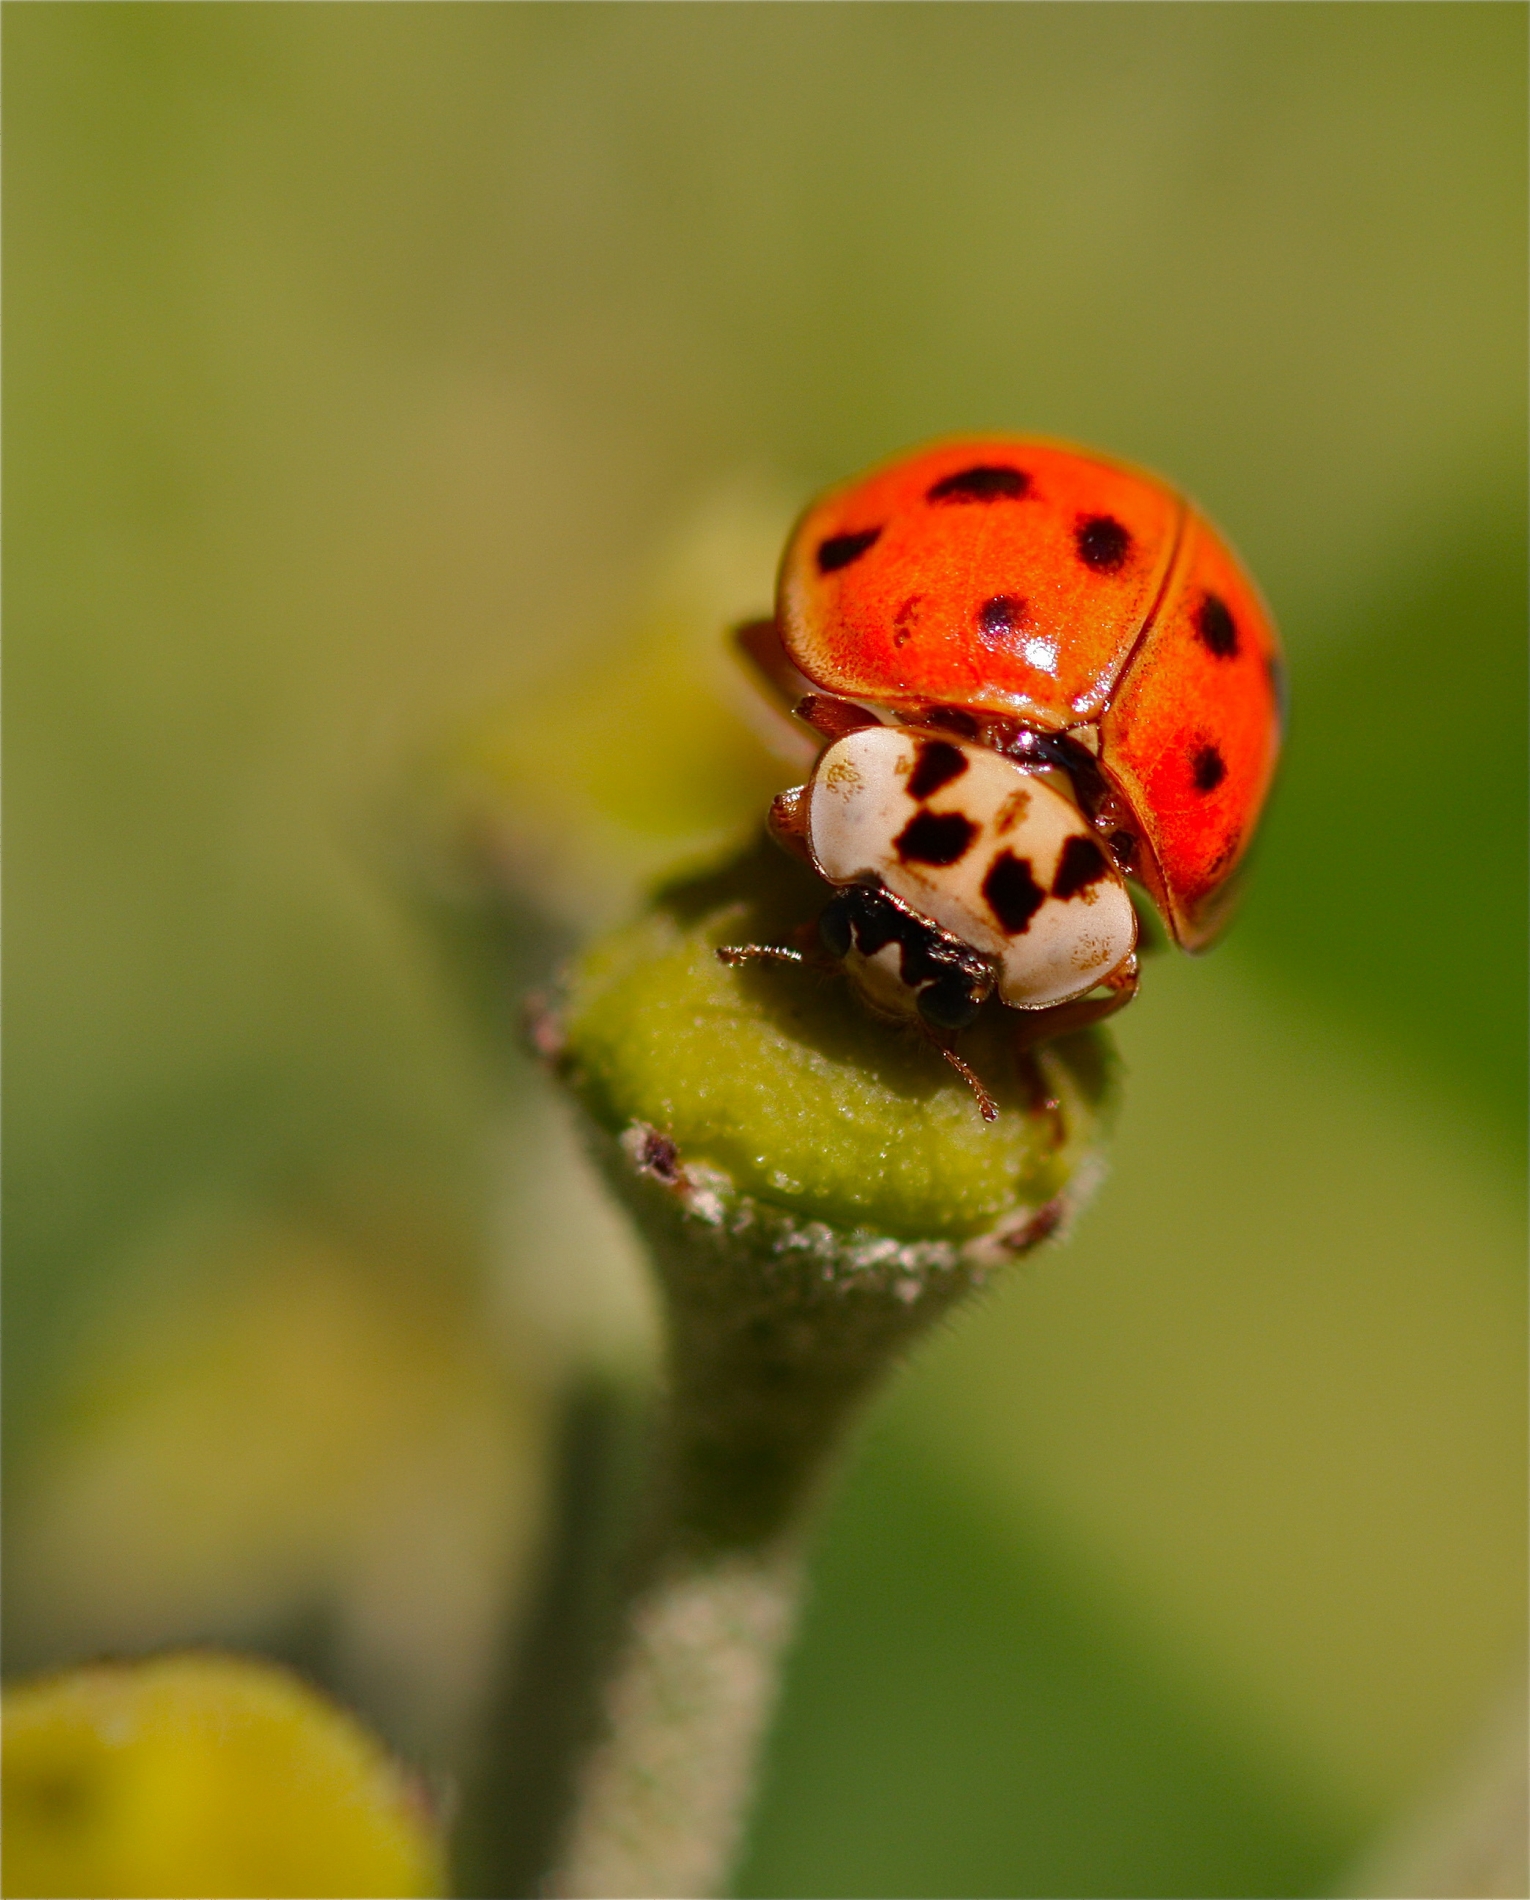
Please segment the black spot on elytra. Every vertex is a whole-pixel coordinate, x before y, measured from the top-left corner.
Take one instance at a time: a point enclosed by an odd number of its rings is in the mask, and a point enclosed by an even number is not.
[[[1100,573],[1116,573],[1122,568],[1131,550],[1132,535],[1120,522],[1109,516],[1093,516],[1082,522],[1076,532],[1076,546],[1080,560],[1093,571]]]
[[[1026,603],[1023,599],[1008,595],[1001,595],[988,599],[978,611],[977,620],[980,633],[986,644],[996,644],[1018,630],[1024,618]]]
[[[1015,936],[1025,933],[1032,917],[1045,900],[1046,894],[1033,877],[1030,863],[1005,850],[995,858],[982,886],[982,894],[1006,935]]]
[[[938,813],[922,810],[912,818],[894,842],[901,860],[943,867],[954,865],[963,857],[977,834],[978,827],[960,813]]]
[[[1103,850],[1091,837],[1075,833],[1066,841],[1053,879],[1051,893],[1054,897],[1065,900],[1073,898],[1107,874],[1107,861]]]
[[[858,559],[876,543],[882,531],[881,526],[871,529],[830,536],[820,543],[816,552],[816,561],[820,573],[825,575],[843,569]]]
[[[1008,499],[1021,499],[1029,491],[1030,481],[1027,474],[1011,465],[977,465],[939,479],[927,490],[927,501],[938,504],[988,503]]]
[[[969,761],[957,746],[943,740],[920,741],[917,759],[907,785],[908,794],[917,800],[924,800],[969,769]]]
[[[1199,747],[1192,756],[1192,778],[1196,790],[1203,794],[1209,794],[1221,784],[1227,775],[1227,766],[1218,748],[1213,744],[1207,743]]]
[[[1239,649],[1238,629],[1230,611],[1218,595],[1206,593],[1195,611],[1194,622],[1197,635],[1209,651],[1215,656],[1223,659],[1235,657]]]

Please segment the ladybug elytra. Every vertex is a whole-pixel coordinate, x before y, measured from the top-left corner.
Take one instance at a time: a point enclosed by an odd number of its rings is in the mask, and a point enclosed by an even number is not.
[[[1029,437],[948,438],[899,457],[819,497],[801,517],[784,550],[775,618],[741,629],[740,642],[775,692],[827,742],[809,781],[776,799],[770,829],[837,890],[818,926],[816,955],[834,958],[878,1014],[922,1022],[960,1070],[948,1038],[992,995],[1026,1015],[1032,1041],[1118,1009],[1136,991],[1136,925],[1127,879],[1144,889],[1182,949],[1201,950],[1216,935],[1273,775],[1281,728],[1281,654],[1270,615],[1230,547],[1192,504],[1155,477],[1071,447]],[[741,946],[725,956],[803,956],[771,946]]]

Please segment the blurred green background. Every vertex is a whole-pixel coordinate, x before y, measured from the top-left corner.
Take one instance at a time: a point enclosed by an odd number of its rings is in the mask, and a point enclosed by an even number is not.
[[[208,1637],[301,1659],[442,1780],[468,1763],[485,1681],[535,1562],[556,1391],[572,1366],[641,1369],[650,1327],[625,1239],[594,1199],[560,1121],[472,1000],[473,864],[492,863],[507,948],[488,985],[501,1006],[643,869],[740,823],[772,781],[717,684],[716,627],[767,601],[776,536],[814,487],[930,433],[1007,427],[1072,437],[1167,471],[1222,521],[1261,578],[1289,641],[1294,710],[1288,759],[1242,919],[1211,962],[1155,964],[1119,1035],[1130,1078],[1114,1173],[1075,1241],[955,1324],[873,1419],[829,1523],[740,1891],[753,1894],[1282,1895],[1328,1892],[1468,1751],[1517,1668],[1525,1609],[1523,1220],[1526,14],[1510,5],[13,5],[5,10],[8,759],[8,1669]]]

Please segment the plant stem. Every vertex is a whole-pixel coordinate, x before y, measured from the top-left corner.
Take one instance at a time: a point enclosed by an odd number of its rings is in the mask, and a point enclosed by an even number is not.
[[[671,1314],[668,1397],[621,1637],[603,1695],[603,1729],[580,1775],[563,1851],[545,1891],[574,1900],[607,1895],[696,1896],[721,1890],[743,1829],[758,1748],[774,1702],[780,1655],[792,1631],[801,1585],[804,1523],[849,1417],[902,1347],[983,1275],[947,1244],[869,1243],[741,1196],[712,1171],[686,1169],[665,1137],[639,1126],[620,1141],[594,1136],[608,1176],[649,1244]]]
[[[610,1680],[604,1704],[606,1734],[586,1764],[564,1853],[545,1890],[568,1900],[599,1900],[600,1896],[698,1896],[719,1891],[736,1851],[752,1786],[756,1754],[775,1699],[780,1653],[790,1634],[800,1592],[800,1564],[794,1552],[784,1550],[680,1561],[655,1578],[629,1609],[626,1643]]]
[[[1021,1054],[1004,1011],[975,1024],[964,1045],[999,1106],[990,1126],[937,1052],[870,1019],[840,986],[792,969],[723,966],[714,952],[728,941],[783,942],[823,898],[815,879],[776,852],[757,852],[664,895],[642,919],[594,946],[572,974],[565,997],[532,1017],[532,1042],[575,1094],[596,1160],[645,1241],[664,1297],[668,1336],[664,1402],[612,1637],[565,1659],[561,1707],[552,1710],[543,1680],[541,1744],[522,1721],[518,1745],[537,1751],[576,1722],[585,1684],[600,1684],[579,1770],[541,1775],[546,1809],[522,1820],[529,1841],[560,1843],[538,1889],[566,1900],[706,1895],[722,1892],[746,1821],[757,1758],[799,1601],[806,1527],[855,1413],[910,1345],[990,1272],[1058,1232],[1097,1178],[1098,1141],[1113,1104],[1108,1046],[1082,1035],[1037,1054]]]

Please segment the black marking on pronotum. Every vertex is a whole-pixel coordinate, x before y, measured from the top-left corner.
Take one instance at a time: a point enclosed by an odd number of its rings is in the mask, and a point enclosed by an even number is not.
[[[1034,878],[1030,862],[1005,849],[995,858],[983,883],[982,894],[1006,935],[1015,936],[1023,934],[1047,895]]]
[[[816,562],[820,573],[826,575],[844,568],[858,559],[876,543],[882,531],[880,527],[830,536],[820,543],[816,552]]]
[[[1104,852],[1095,840],[1083,834],[1074,834],[1067,839],[1054,874],[1051,891],[1052,896],[1065,900],[1075,897],[1106,875],[1108,867]]]
[[[1221,784],[1227,775],[1226,763],[1215,744],[1207,743],[1197,748],[1191,760],[1193,782],[1196,790],[1203,794],[1209,794]]]
[[[1100,573],[1116,573],[1124,566],[1132,545],[1132,536],[1122,523],[1109,516],[1092,516],[1083,521],[1076,530],[1076,546],[1080,560],[1093,571]]]
[[[919,743],[916,762],[907,784],[907,791],[915,800],[924,800],[969,769],[969,761],[958,747],[945,740],[926,740]]]
[[[979,828],[960,812],[938,813],[922,810],[913,817],[893,843],[902,861],[947,867],[961,861],[977,834]]]
[[[1218,658],[1225,659],[1235,657],[1239,650],[1238,629],[1230,611],[1220,596],[1207,592],[1195,610],[1194,622],[1197,635],[1209,651]]]
[[[1001,641],[1018,630],[1024,618],[1026,603],[1023,599],[1010,595],[999,595],[984,602],[977,614],[978,627],[985,642],[991,644]]]
[[[987,503],[1008,499],[1021,499],[1030,489],[1030,479],[1026,473],[1010,465],[974,465],[949,475],[935,482],[927,491],[927,501],[938,504]]]

